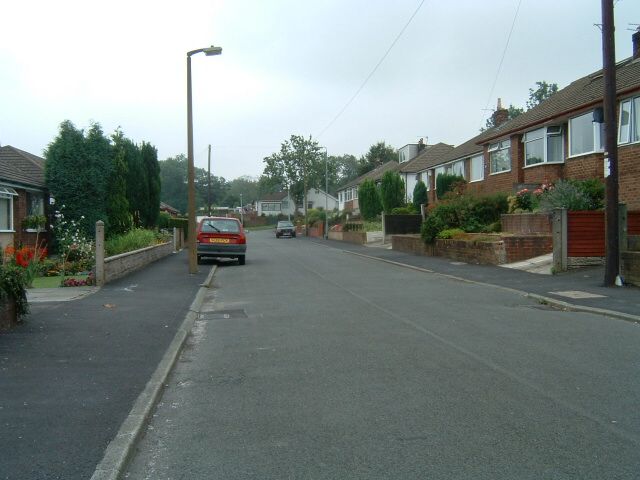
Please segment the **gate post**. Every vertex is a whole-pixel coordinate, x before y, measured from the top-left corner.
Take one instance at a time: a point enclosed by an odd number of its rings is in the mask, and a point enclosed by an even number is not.
[[[105,254],[104,247],[104,222],[100,220],[96,222],[95,268],[95,281],[97,286],[103,286],[105,278],[104,263]]]
[[[628,250],[627,225],[628,218],[627,213],[627,207],[625,203],[620,203],[618,207],[619,221],[619,251],[620,253],[624,252]]]
[[[568,266],[567,249],[567,208],[560,208],[558,209],[554,209],[552,218],[553,236],[553,267],[556,272],[566,271]]]
[[[384,246],[385,242],[386,234],[385,216],[385,212],[383,211],[381,216],[382,218],[382,243]]]

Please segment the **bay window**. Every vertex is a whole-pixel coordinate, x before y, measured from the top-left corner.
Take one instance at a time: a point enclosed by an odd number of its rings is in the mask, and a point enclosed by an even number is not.
[[[550,126],[525,133],[523,140],[525,147],[525,166],[530,166],[542,163],[559,163],[563,162],[563,150],[562,129],[558,126]]]
[[[472,182],[479,181],[484,179],[484,158],[482,154],[475,156],[471,158],[471,166],[470,170],[471,172],[471,176],[470,181]]]
[[[587,113],[569,120],[569,148],[570,156],[575,156],[603,150],[603,136],[604,123],[593,123],[593,111]]]
[[[619,122],[619,126],[618,130],[619,134],[618,143],[623,144],[636,142],[640,141],[640,97],[633,98],[622,101],[620,105]]]
[[[14,197],[17,197],[17,192],[13,188],[7,187],[0,187],[0,231],[14,231],[13,220],[13,203]]]

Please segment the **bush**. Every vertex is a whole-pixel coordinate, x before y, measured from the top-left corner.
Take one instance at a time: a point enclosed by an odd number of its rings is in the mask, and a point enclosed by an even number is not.
[[[392,208],[391,214],[394,215],[413,215],[419,213],[414,209],[412,204],[409,204],[405,207],[397,207],[393,209]]]
[[[587,198],[589,202],[589,210],[596,210],[604,208],[605,202],[605,185],[601,180],[594,178],[593,179],[581,180],[569,180],[567,181],[577,187]]]
[[[0,266],[0,303],[5,304],[11,299],[15,300],[16,312],[18,319],[29,312],[29,307],[26,295],[26,279],[24,269],[20,266],[8,264],[4,264]]]
[[[382,178],[380,188],[380,195],[383,209],[385,213],[391,212],[394,208],[403,206],[405,202],[404,198],[405,190],[403,181],[398,172],[392,171],[386,171]]]
[[[416,184],[413,191],[413,207],[419,214],[421,210],[420,206],[423,205],[428,206],[428,194],[427,189],[425,183],[420,179]]]
[[[324,210],[316,209],[309,209],[307,212],[307,225],[311,226],[317,223],[325,223],[326,213]]]
[[[446,229],[441,231],[437,234],[436,238],[441,239],[450,239],[454,238],[458,236],[464,235],[465,232],[461,229],[457,228],[452,228],[454,229]]]
[[[373,180],[369,179],[361,183],[358,189],[358,202],[361,214],[364,219],[369,220],[376,218],[382,212],[382,205],[379,192]]]
[[[464,177],[458,175],[448,174],[439,174],[436,178],[436,193],[438,198],[440,199],[444,198],[445,194],[453,191],[456,185],[461,184],[466,184]]]
[[[540,208],[544,211],[551,211],[557,208],[565,208],[572,211],[587,210],[593,210],[593,201],[580,187],[576,182],[560,180],[550,189],[540,197]]]
[[[155,231],[142,229],[133,229],[125,234],[112,237],[111,239],[105,241],[105,256],[111,256],[140,249],[157,244],[156,233]]]

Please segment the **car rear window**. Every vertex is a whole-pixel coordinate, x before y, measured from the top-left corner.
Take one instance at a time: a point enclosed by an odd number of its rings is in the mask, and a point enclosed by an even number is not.
[[[293,227],[293,224],[290,222],[278,222],[278,227],[283,228],[289,228]]]
[[[204,233],[240,233],[240,224],[236,220],[228,219],[206,219],[202,221],[201,232]]]

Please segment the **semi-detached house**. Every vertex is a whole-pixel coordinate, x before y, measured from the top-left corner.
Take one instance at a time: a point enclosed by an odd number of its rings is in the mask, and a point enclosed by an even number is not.
[[[497,126],[471,139],[452,150],[422,173],[429,190],[429,202],[435,202],[435,177],[443,171],[462,172],[468,183],[466,190],[481,194],[500,192],[512,193],[522,188],[560,179],[572,179],[605,178],[604,149],[603,97],[604,85],[603,72],[600,70],[575,81],[535,107],[513,119],[500,123],[501,117],[506,119],[506,110],[501,108],[496,111]],[[618,139],[619,198],[631,210],[640,209],[640,31],[633,35],[634,43],[633,56],[616,64],[616,81]]]

